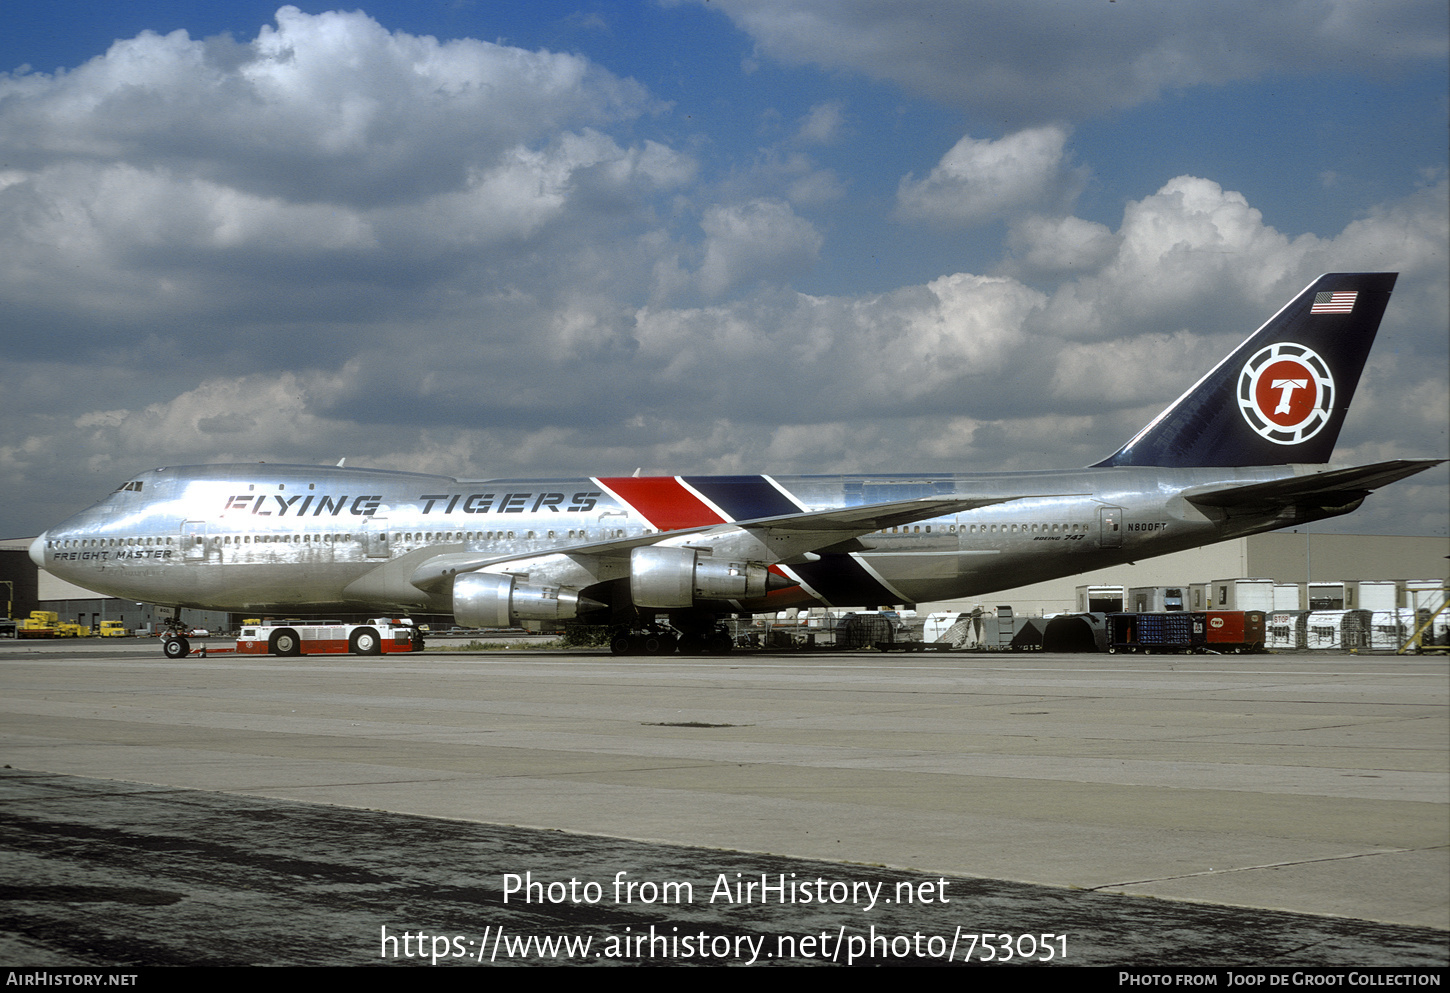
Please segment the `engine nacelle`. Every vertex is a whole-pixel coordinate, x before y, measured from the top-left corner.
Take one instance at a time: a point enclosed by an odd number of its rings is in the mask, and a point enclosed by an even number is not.
[[[456,575],[453,585],[453,612],[457,623],[467,627],[509,627],[519,620],[562,620],[575,617],[580,607],[580,597],[577,592],[554,587],[543,587],[518,582],[515,576],[501,574],[475,572]]]
[[[715,560],[691,548],[648,546],[634,549],[631,554],[630,590],[635,606],[658,609],[690,608],[698,600],[737,600],[763,597],[770,587],[768,568],[763,564],[735,561]]]

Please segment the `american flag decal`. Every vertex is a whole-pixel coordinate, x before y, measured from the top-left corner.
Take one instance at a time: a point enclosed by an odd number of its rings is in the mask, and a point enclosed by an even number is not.
[[[1315,314],[1347,314],[1351,312],[1357,295],[1357,291],[1339,291],[1337,292],[1323,292],[1316,294],[1310,313]]]

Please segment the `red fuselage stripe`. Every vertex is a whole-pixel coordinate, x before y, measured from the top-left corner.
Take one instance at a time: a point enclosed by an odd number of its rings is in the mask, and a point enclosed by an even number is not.
[[[675,477],[600,477],[599,482],[628,504],[655,528],[664,531],[721,523],[725,520],[686,488]]]

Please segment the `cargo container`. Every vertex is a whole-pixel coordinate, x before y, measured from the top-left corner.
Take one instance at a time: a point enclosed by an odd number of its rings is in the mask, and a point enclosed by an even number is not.
[[[1310,582],[1304,586],[1304,598],[1301,602],[1301,609],[1314,611],[1351,610],[1358,608],[1356,601],[1357,583],[1340,581]]]
[[[1266,647],[1270,649],[1285,650],[1293,650],[1304,649],[1307,644],[1307,620],[1309,615],[1307,611],[1293,610],[1275,610],[1268,618],[1266,634]]]
[[[1405,596],[1405,606],[1418,610],[1426,609],[1433,613],[1445,604],[1447,596],[1447,579],[1431,579],[1429,580],[1408,580],[1404,582]]]
[[[1059,615],[1048,618],[1043,637],[1043,650],[1051,652],[1104,652],[1109,650],[1107,620],[1107,614],[1089,612]]]
[[[1369,641],[1370,649],[1376,651],[1397,651],[1416,631],[1416,612],[1409,608],[1398,608],[1391,610],[1371,610]]]
[[[1129,588],[1125,609],[1129,612],[1139,613],[1181,611],[1187,608],[1187,587],[1179,586],[1154,586]]]
[[[1349,651],[1369,648],[1370,622],[1370,612],[1359,610],[1324,610],[1310,612],[1307,621],[1306,642],[1305,647],[1312,650],[1342,650]]]
[[[1126,589],[1119,585],[1085,585],[1076,587],[1077,613],[1095,612],[1100,613],[1116,613],[1124,610]]]
[[[1255,610],[1267,613],[1275,609],[1274,591],[1275,583],[1273,579],[1253,578],[1214,579],[1211,585],[1213,601],[1208,608],[1235,610]]]
[[[1220,652],[1259,652],[1265,649],[1266,633],[1265,612],[1258,610],[1213,610],[1205,613],[1205,650]]]
[[[1374,581],[1361,581],[1357,584],[1359,592],[1359,608],[1374,611],[1392,611],[1401,606],[1400,584],[1392,580],[1378,580]]]
[[[1107,620],[1108,652],[1174,652],[1194,649],[1204,643],[1204,615],[1185,612],[1141,613],[1126,612],[1110,615]]]
[[[1290,584],[1275,584],[1273,594],[1273,612],[1289,611],[1294,612],[1301,610],[1301,592],[1299,584],[1288,583]]]

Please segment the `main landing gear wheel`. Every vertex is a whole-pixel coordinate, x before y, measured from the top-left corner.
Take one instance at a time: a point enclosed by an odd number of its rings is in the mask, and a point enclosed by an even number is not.
[[[381,654],[381,644],[378,632],[370,628],[356,630],[351,636],[349,648],[352,654],[363,655],[376,655]]]
[[[188,657],[190,650],[189,643],[185,637],[167,637],[163,641],[163,654],[170,659],[178,659]]]
[[[674,653],[676,646],[676,640],[672,635],[653,632],[647,632],[640,640],[640,650],[647,655],[665,655]]]
[[[615,631],[610,640],[610,648],[614,655],[669,655],[676,651],[678,640],[674,632],[664,628],[652,628],[648,630],[628,630],[622,629]]]

